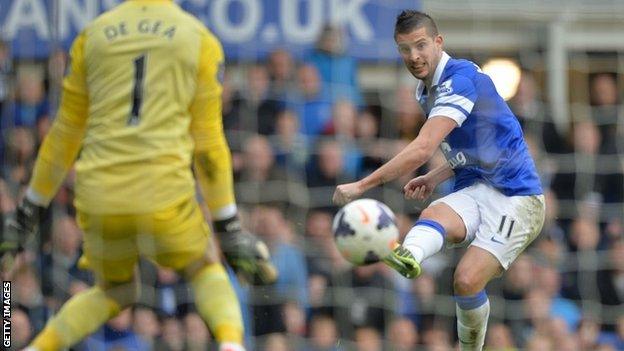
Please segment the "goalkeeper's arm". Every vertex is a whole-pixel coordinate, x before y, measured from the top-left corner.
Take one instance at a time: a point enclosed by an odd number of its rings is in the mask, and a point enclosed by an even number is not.
[[[243,231],[238,218],[234,194],[231,157],[230,151],[223,131],[221,109],[221,84],[218,79],[219,70],[222,66],[223,54],[220,43],[207,32],[203,38],[199,64],[197,88],[194,100],[190,108],[192,119],[190,130],[195,143],[194,160],[195,173],[203,196],[210,210],[214,225],[214,229],[219,238],[221,248],[229,264],[239,273],[249,279],[262,283],[272,283],[276,278],[276,272],[270,261],[269,253],[265,244],[250,233]]]
[[[70,73],[64,78],[62,95],[58,113],[49,133],[45,138],[39,151],[27,193],[28,199],[39,206],[47,206],[55,195],[75,160],[79,152],[86,129],[88,113],[88,96],[84,63],[84,35],[80,34],[75,40],[70,53],[71,61]]]
[[[20,249],[26,240],[28,235],[36,230],[40,215],[49,204],[61,185],[78,154],[85,133],[88,113],[88,97],[84,64],[84,35],[80,34],[75,40],[70,51],[71,63],[70,73],[64,78],[62,95],[58,113],[50,131],[44,140],[40,148],[31,179],[25,197],[17,207],[15,217],[9,219],[9,228],[14,231],[3,238],[0,244],[0,251],[8,251],[14,249]]]

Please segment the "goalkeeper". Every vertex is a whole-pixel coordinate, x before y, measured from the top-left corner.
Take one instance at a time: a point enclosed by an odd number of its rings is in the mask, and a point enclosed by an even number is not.
[[[57,118],[41,147],[26,195],[17,211],[15,224],[18,240],[23,241],[28,233],[34,231],[40,208],[48,206],[75,160],[77,177],[75,185],[77,220],[84,233],[84,260],[96,276],[97,285],[71,298],[51,320],[33,342],[29,349],[45,351],[68,348],[88,335],[137,299],[138,287],[135,267],[139,256],[144,256],[163,266],[173,268],[189,281],[194,291],[197,309],[224,351],[242,351],[243,328],[239,303],[217,254],[213,238],[195,199],[195,184],[191,165],[212,215],[225,257],[237,272],[259,283],[269,283],[277,278],[265,244],[240,228],[234,196],[230,152],[224,136],[221,117],[221,77],[224,57],[220,43],[199,21],[182,10],[171,0],[129,0],[102,15],[86,26],[72,44],[70,71],[64,80],[62,99]]]

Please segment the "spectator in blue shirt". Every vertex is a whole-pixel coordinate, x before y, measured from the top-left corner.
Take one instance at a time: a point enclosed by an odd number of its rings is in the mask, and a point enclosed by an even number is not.
[[[321,76],[324,88],[329,91],[329,95],[332,99],[332,102],[340,100],[348,100],[358,106],[363,106],[363,100],[357,79],[358,73],[358,68],[357,61],[352,57],[345,54],[345,44],[344,33],[340,28],[330,25],[326,25],[323,29],[319,37],[315,48],[306,60],[317,68]]]

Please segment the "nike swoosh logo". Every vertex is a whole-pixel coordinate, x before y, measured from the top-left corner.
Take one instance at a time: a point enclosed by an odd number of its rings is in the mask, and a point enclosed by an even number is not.
[[[364,211],[364,209],[359,206],[357,208],[359,209],[362,214],[363,218],[362,221],[364,224],[368,224],[369,222],[369,218],[368,214]]]
[[[492,238],[491,236],[491,241],[496,242],[494,243],[502,244],[504,245],[505,243],[498,240],[493,236]]]

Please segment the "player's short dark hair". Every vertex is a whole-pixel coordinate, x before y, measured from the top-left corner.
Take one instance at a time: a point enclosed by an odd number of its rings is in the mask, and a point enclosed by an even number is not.
[[[395,31],[394,33],[395,39],[398,34],[407,34],[421,27],[425,27],[427,32],[431,36],[438,36],[438,30],[436,25],[433,19],[427,14],[419,11],[413,10],[403,10],[397,17],[395,27]]]

